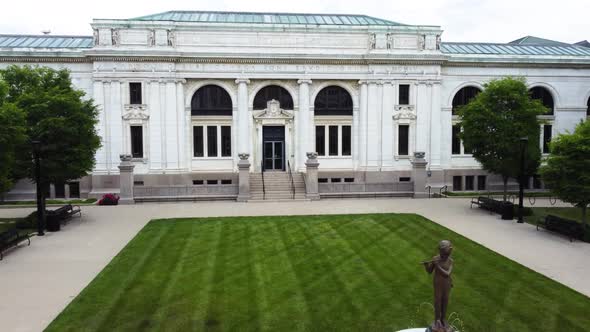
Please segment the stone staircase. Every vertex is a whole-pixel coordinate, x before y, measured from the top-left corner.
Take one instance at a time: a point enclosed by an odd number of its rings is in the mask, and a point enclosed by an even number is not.
[[[264,186],[266,194],[264,196],[263,188],[262,173],[250,173],[250,190],[251,196],[250,200],[275,200],[293,200],[293,194],[291,188],[291,183],[288,172],[264,172]],[[299,173],[293,173],[293,182],[295,189],[295,200],[305,200],[305,187],[303,174]]]

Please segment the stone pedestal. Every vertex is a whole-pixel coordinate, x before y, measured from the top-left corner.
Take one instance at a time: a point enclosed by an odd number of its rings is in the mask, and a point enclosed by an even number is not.
[[[248,159],[250,154],[244,153],[240,153],[239,156],[240,159],[238,163],[239,175],[239,190],[238,194],[237,201],[242,202],[246,201],[250,199],[250,186],[249,177],[250,163]]]
[[[120,185],[119,204],[134,204],[134,195],[133,191],[134,179],[134,173],[133,175],[134,166],[131,161],[133,156],[129,155],[120,155],[121,164],[118,167],[120,171]]]
[[[320,198],[318,186],[318,171],[319,163],[317,159],[317,152],[307,152],[307,160],[305,164],[307,173],[305,178],[306,188],[306,198],[313,200],[319,200]]]
[[[427,162],[424,158],[426,154],[423,152],[415,152],[414,157],[412,161],[412,176],[414,187],[414,198],[427,198],[428,194],[426,191],[427,172],[426,169]]]

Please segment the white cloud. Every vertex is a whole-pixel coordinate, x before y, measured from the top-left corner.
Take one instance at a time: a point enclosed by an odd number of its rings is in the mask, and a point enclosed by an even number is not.
[[[127,0],[99,0],[90,2],[58,0],[46,1],[21,0],[12,2],[0,12],[0,33],[39,34],[42,30],[49,29],[55,34],[72,34],[91,35],[89,23],[95,18],[128,18],[172,10],[260,11],[315,13],[335,13],[364,14],[408,24],[440,25],[445,31],[443,40],[452,41],[507,42],[526,35],[530,35],[567,42],[575,42],[589,38],[590,22],[587,18],[588,0],[541,1],[537,0],[438,0],[391,1],[369,0],[297,0],[293,1],[227,0],[208,1],[196,0],[186,1],[182,0],[150,1]]]

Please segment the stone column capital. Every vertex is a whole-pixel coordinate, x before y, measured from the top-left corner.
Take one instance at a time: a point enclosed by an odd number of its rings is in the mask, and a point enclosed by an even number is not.
[[[296,82],[301,85],[304,84],[308,84],[308,85],[312,84],[312,80],[310,79],[300,79]]]
[[[249,84],[250,82],[250,80],[246,78],[237,78],[235,81],[236,84]]]

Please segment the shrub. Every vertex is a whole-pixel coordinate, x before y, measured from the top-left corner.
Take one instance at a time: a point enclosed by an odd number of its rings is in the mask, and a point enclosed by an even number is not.
[[[101,205],[118,205],[119,197],[118,195],[114,194],[106,194],[99,200],[98,204]]]

